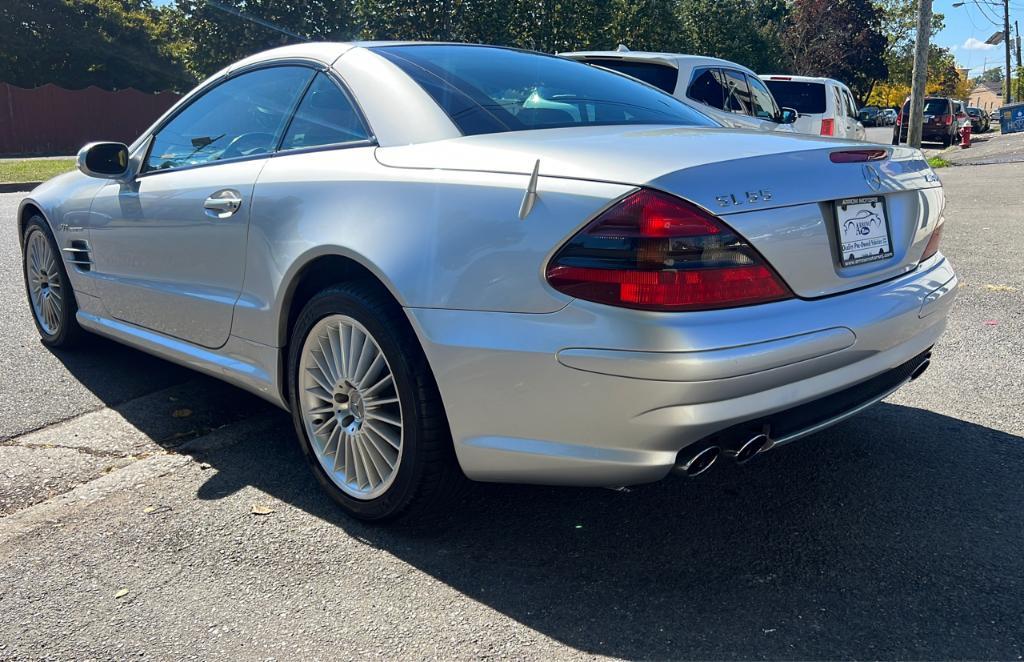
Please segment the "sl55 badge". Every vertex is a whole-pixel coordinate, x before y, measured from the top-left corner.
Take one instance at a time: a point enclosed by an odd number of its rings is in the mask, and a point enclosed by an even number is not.
[[[760,202],[766,202],[773,199],[773,195],[771,191],[767,189],[760,189],[753,191],[746,191],[739,195],[730,193],[714,197],[721,207],[735,206],[745,204],[754,204]]]

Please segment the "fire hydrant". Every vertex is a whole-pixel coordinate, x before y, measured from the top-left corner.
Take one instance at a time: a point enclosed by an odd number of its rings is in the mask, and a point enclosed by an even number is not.
[[[972,126],[969,117],[965,117],[961,125],[961,141],[960,146],[962,149],[971,147],[971,138]]]

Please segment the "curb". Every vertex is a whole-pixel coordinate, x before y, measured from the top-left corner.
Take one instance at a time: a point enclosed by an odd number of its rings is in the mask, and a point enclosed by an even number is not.
[[[0,193],[27,192],[32,190],[43,182],[16,182],[14,183],[0,183]]]

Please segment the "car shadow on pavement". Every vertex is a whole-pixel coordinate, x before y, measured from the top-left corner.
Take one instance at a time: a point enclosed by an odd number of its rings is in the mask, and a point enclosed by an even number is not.
[[[745,659],[762,658],[1017,658],[1024,647],[1022,620],[1024,577],[1024,438],[919,409],[884,403],[829,431],[772,452],[742,467],[724,464],[698,480],[671,479],[627,491],[476,484],[454,512],[428,525],[369,526],[346,517],[321,493],[305,465],[286,414],[275,415],[262,433],[201,456],[217,470],[198,490],[200,499],[219,499],[249,485],[339,527],[363,543],[385,551],[477,601],[546,636],[586,653],[629,658]]]

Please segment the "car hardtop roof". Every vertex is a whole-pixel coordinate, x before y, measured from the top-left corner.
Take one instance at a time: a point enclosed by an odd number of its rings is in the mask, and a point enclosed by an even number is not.
[[[615,59],[619,60],[640,62],[645,61],[662,63],[679,69],[682,64],[691,68],[697,66],[722,66],[736,69],[753,76],[758,75],[747,67],[724,59],[700,55],[660,52],[632,51],[611,51],[585,51],[563,52],[558,53],[559,56],[571,59],[594,58]]]
[[[358,48],[370,48],[390,46],[447,45],[458,46],[465,46],[534,52],[529,50],[497,45],[464,43],[457,42],[396,40],[392,41],[381,40],[381,41],[319,42],[307,42],[278,47],[256,53],[230,65],[224,70],[228,72],[252,65],[279,60],[302,59],[319,61],[326,65],[331,65],[346,52]],[[552,55],[545,53],[535,52],[539,55]]]
[[[822,77],[795,75],[787,74],[760,74],[759,77],[763,80],[775,80],[824,84],[830,82],[838,84],[847,87],[845,83],[837,79]]]

